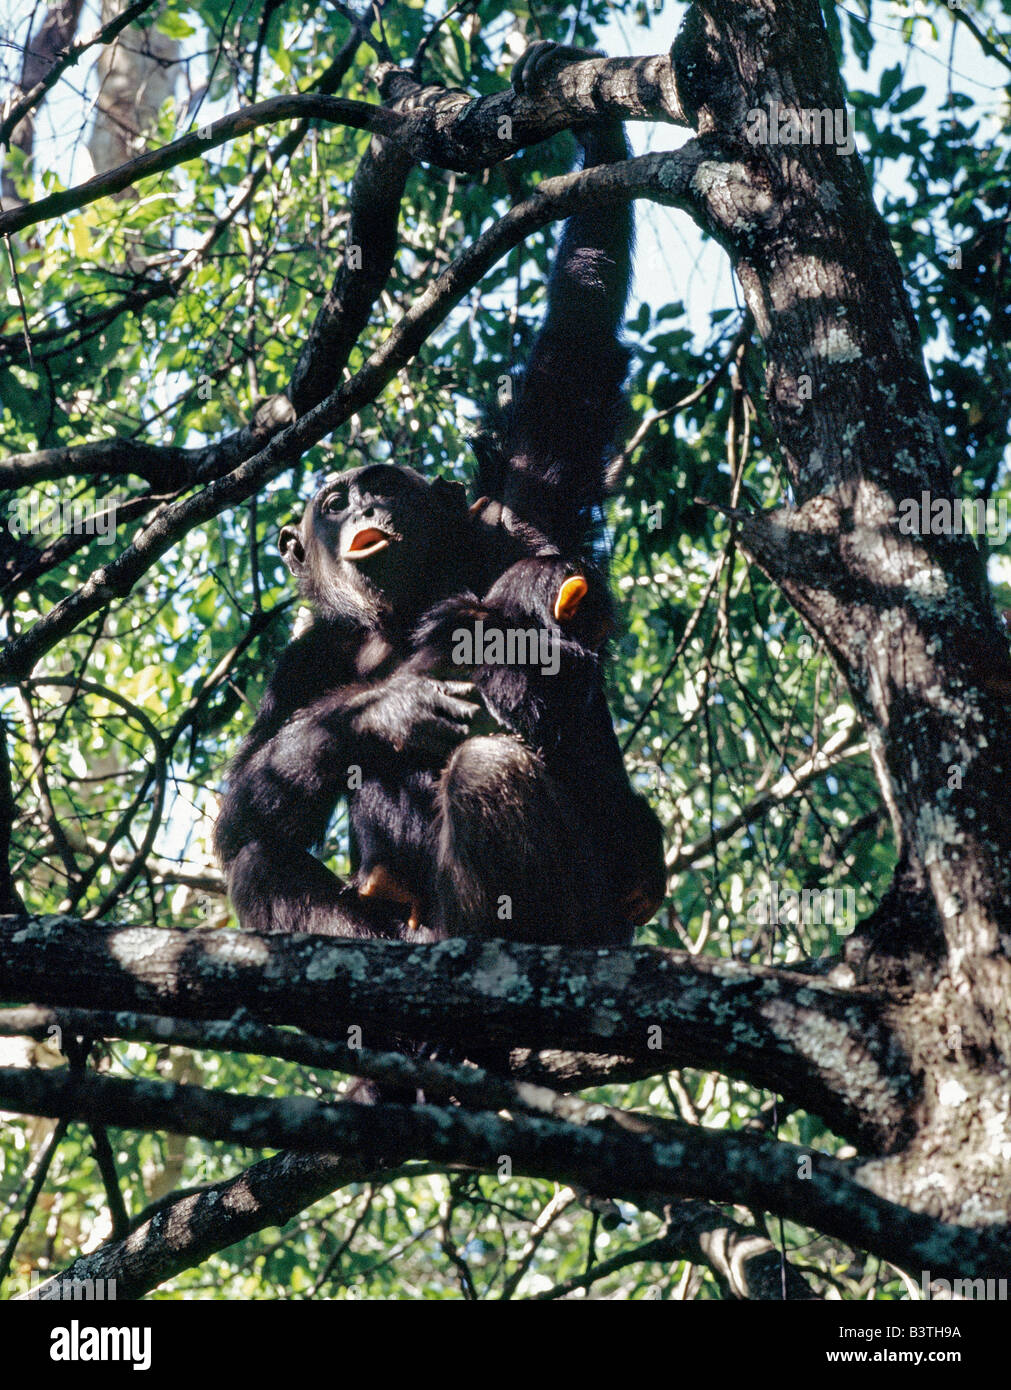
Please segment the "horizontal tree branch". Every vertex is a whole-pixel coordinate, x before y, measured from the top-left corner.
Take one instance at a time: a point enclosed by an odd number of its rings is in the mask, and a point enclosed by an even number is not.
[[[674,96],[674,80],[666,54],[646,58],[595,60],[571,65],[560,74],[556,91],[526,98],[509,89],[476,100],[465,93],[419,84],[401,69],[384,69],[382,94],[401,100],[410,95],[412,108],[395,112],[386,106],[317,93],[278,96],[243,108],[82,183],[0,215],[0,235],[9,235],[53,217],[74,211],[132,186],[138,181],[196,159],[235,138],[287,119],[318,119],[392,138],[417,161],[466,173],[480,171],[532,143],[538,143],[571,126],[604,117],[684,122]],[[589,83],[583,70],[592,69]]]
[[[52,1040],[59,1049],[65,1035],[131,1041],[273,1057],[303,1065],[361,1075],[393,1085],[419,1087],[446,1095],[484,1075],[472,1066],[465,1069],[409,1058],[400,1053],[350,1047],[347,1043],[258,1023],[241,1008],[228,1019],[213,1018],[194,1020],[123,1010],[109,1011],[68,1007],[53,1008],[32,1005],[0,1010],[0,1037],[28,1036],[41,1041]],[[644,1079],[656,1073],[655,1059],[636,1060],[622,1056],[550,1050],[513,1049],[509,1057],[509,1072],[514,1081],[567,1091]]]
[[[350,1154],[385,1165],[423,1157],[495,1172],[506,1154],[516,1175],[573,1183],[597,1193],[633,1200],[667,1194],[749,1205],[803,1223],[917,1273],[928,1268],[936,1276],[998,1278],[1011,1276],[1011,1248],[1006,1227],[977,1230],[947,1224],[887,1201],[855,1182],[842,1163],[812,1151],[755,1136],[629,1116],[625,1128],[609,1118],[577,1124],[523,1113],[510,1116],[426,1106],[330,1104],[303,1097],[253,1098],[186,1085],[37,1070],[0,1068],[0,1106],[17,1111],[131,1129],[173,1131],[255,1147],[280,1147]]]
[[[478,1048],[531,1046],[594,1053],[620,1053],[661,1070],[678,1065],[718,1070],[782,1094],[874,1152],[895,1150],[906,1138],[914,1094],[904,1059],[889,1029],[887,1005],[869,992],[843,990],[797,973],[649,948],[590,950],[457,940],[431,945],[203,931],[81,925],[73,918],[0,919],[0,997],[15,1001],[169,1014],[184,1018],[219,1018],[243,1006],[261,1023],[297,1025],[323,1037],[336,1037],[355,1024],[380,1047],[391,1032]]]

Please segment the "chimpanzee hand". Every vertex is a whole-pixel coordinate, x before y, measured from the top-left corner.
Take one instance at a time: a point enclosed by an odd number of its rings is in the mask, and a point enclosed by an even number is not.
[[[602,52],[543,40],[530,45],[513,66],[510,78],[513,89],[521,96],[536,96],[547,88],[558,71],[569,64],[608,56]],[[573,134],[584,149],[583,168],[599,165],[628,159],[630,152],[620,119],[573,127]]]
[[[468,680],[479,661],[465,663],[459,660],[461,653],[468,651],[473,655],[473,641],[461,643],[460,638],[473,637],[477,620],[488,621],[490,616],[488,608],[471,594],[460,594],[434,605],[415,634],[416,655],[410,660],[410,669],[450,680]]]
[[[637,926],[644,925],[651,920],[665,899],[667,879],[662,826],[643,796],[634,793],[620,818],[622,830],[618,851],[616,876],[620,905],[626,920]]]
[[[437,758],[443,757],[468,736],[470,721],[478,709],[478,705],[468,700],[474,689],[469,682],[435,680],[429,676],[401,670],[375,686],[354,696],[349,704],[351,730],[357,738],[378,740],[396,751]]]

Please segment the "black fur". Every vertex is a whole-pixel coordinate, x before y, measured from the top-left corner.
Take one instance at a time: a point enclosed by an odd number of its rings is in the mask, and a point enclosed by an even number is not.
[[[344,473],[316,494],[299,524],[281,531],[281,553],[315,612],[314,624],[282,655],[252,729],[233,764],[214,839],[242,926],[262,931],[303,931],[342,936],[405,936],[409,903],[418,902],[428,937],[462,933],[575,943],[627,941],[646,897],[654,904],[663,891],[663,846],[655,816],[629,786],[607,707],[597,652],[609,615],[605,583],[587,569],[588,592],[574,618],[557,621],[551,611],[561,575],[571,574],[603,498],[607,448],[621,411],[627,353],[617,340],[630,278],[631,214],[626,205],[578,214],[566,224],[551,278],[547,316],[498,442],[485,452],[480,503],[468,511],[461,487],[389,464]],[[517,623],[551,630],[560,647],[557,674],[477,661],[462,682],[444,645],[449,628],[477,618],[502,628]],[[310,854],[343,795],[347,795],[363,864],[353,885],[344,885]],[[586,164],[624,157],[628,150],[620,126],[582,133]],[[377,866],[389,872],[373,897],[359,893]]]
[[[608,588],[599,573],[555,555],[521,560],[497,580],[482,603],[467,595],[439,603],[423,620],[416,637],[417,650],[405,669],[471,679],[493,725],[516,738],[470,739],[454,753],[445,771],[387,783],[378,778],[363,788],[353,813],[362,854],[361,882],[381,865],[386,888],[394,884],[440,932],[487,930],[519,939],[621,944],[630,940],[633,925],[651,917],[665,891],[662,831],[653,811],[631,788],[608,712],[598,652],[612,628]],[[461,653],[477,658],[495,647],[507,654],[509,638],[527,661],[474,660],[461,669]],[[572,610],[561,615],[556,607],[564,586],[576,576],[581,584]],[[417,831],[409,846],[393,837],[409,825]],[[507,863],[516,845],[521,858]]]
[[[409,469],[380,465],[341,474],[316,495],[298,526],[282,530],[281,553],[316,613],[314,625],[285,651],[272,678],[253,727],[232,766],[215,833],[216,850],[228,872],[230,895],[243,925],[260,931],[306,931],[349,936],[396,935],[400,925],[387,908],[361,902],[308,852],[321,841],[336,804],[362,773],[386,766],[440,765],[466,733],[474,705],[463,699],[471,687],[445,685],[401,668],[410,651],[410,634],[423,611],[458,588],[462,575],[480,576],[478,533],[458,485],[428,482]],[[377,540],[354,551],[356,535]]]

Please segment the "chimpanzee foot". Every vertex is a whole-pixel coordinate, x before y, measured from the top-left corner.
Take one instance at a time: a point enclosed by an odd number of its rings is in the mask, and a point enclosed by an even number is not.
[[[409,907],[407,925],[409,930],[416,931],[420,927],[422,914],[422,904],[420,898],[405,885],[384,865],[379,864],[372,868],[365,880],[358,888],[359,895],[364,898],[371,898]]]

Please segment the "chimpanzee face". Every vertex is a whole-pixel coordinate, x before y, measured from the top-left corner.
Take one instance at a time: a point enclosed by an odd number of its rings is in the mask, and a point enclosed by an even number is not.
[[[390,465],[372,465],[335,476],[315,495],[298,527],[284,527],[280,539],[281,554],[290,571],[299,579],[304,596],[315,601],[321,611],[357,617],[372,625],[390,613],[409,620],[437,597],[448,556],[456,552],[469,519],[462,486],[439,479],[430,482],[410,468]]]

